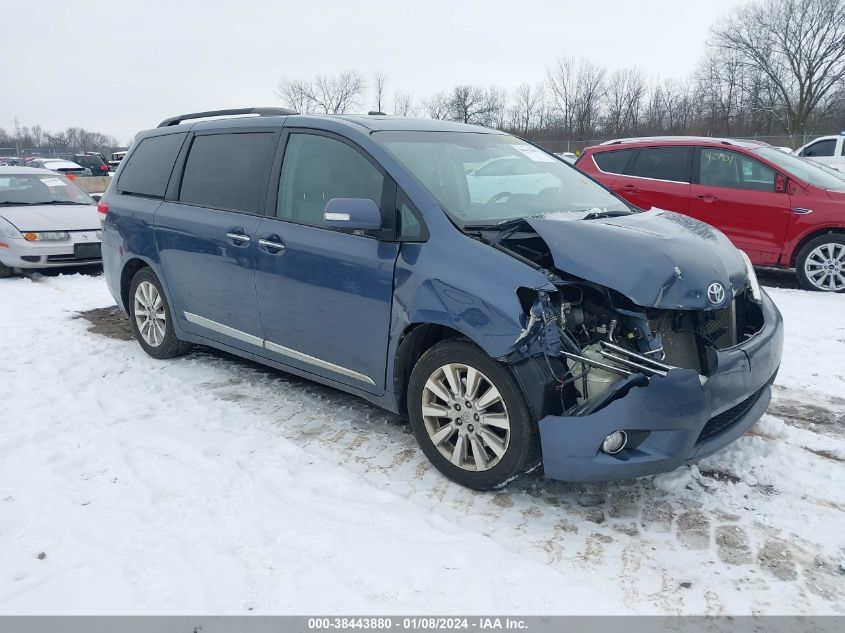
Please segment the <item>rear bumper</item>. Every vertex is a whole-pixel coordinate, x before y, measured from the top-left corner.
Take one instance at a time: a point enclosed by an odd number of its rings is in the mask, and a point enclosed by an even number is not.
[[[629,478],[665,472],[710,455],[744,434],[764,413],[770,401],[771,389],[782,356],[783,326],[781,315],[769,297],[763,292],[764,326],[754,337],[740,345],[718,352],[716,370],[703,384],[698,373],[688,369],[672,369],[666,377],[654,376],[646,386],[633,388],[625,395],[592,414],[580,416],[547,416],[539,421],[545,475],[550,478],[572,481],[591,481]],[[600,452],[602,440],[616,430],[625,430],[631,440],[628,446],[615,456]]]

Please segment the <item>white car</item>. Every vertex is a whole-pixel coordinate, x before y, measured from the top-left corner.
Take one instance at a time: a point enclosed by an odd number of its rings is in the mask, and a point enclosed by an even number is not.
[[[574,164],[577,159],[577,154],[568,151],[566,152],[555,153],[555,155],[570,163]]]
[[[813,160],[838,170],[845,171],[845,133],[838,135],[824,136],[816,139],[796,150],[794,154]]]
[[[472,203],[488,204],[507,194],[535,193],[542,188],[543,183],[550,188],[558,188],[561,180],[542,168],[544,163],[528,161],[515,156],[508,156],[488,161],[467,174],[467,182]]]
[[[101,228],[96,203],[85,191],[61,175],[49,170],[26,167],[0,167],[0,277],[9,277],[18,269],[32,269],[101,264]]]

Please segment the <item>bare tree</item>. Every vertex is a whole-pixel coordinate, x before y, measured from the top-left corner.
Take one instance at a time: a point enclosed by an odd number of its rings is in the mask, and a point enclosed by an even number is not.
[[[641,120],[641,110],[643,101],[647,88],[647,83],[644,74],[638,68],[616,70],[609,75],[606,86],[605,115],[604,129],[607,134],[617,137],[637,134]]]
[[[545,106],[545,92],[542,84],[534,86],[524,83],[517,86],[514,93],[513,104],[510,109],[510,127],[525,137],[533,130],[542,125]]]
[[[301,112],[318,112],[330,114],[338,114],[347,112],[352,108],[360,106],[361,100],[366,89],[366,82],[361,74],[353,70],[348,70],[332,76],[318,75],[312,80],[289,79],[285,78],[279,82],[276,93],[285,103]]]
[[[374,91],[376,102],[376,111],[383,112],[383,103],[385,98],[385,94],[387,82],[387,76],[381,72],[376,72],[374,75]]]
[[[449,96],[442,92],[438,92],[424,103],[424,107],[427,114],[430,118],[438,120],[446,119],[450,118],[451,101]]]
[[[416,115],[416,109],[413,103],[412,97],[408,93],[394,92],[394,99],[393,114],[398,116],[409,117]]]
[[[765,0],[752,3],[740,9],[717,25],[713,30],[709,44],[717,49],[735,53],[744,65],[759,69],[774,86],[781,107],[784,124],[788,134],[803,135],[812,114],[837,87],[845,76],[845,5],[842,0]]]

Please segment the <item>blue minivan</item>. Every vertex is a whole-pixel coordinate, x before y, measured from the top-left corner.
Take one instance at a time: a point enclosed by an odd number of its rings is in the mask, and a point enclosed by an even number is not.
[[[574,481],[619,479],[663,472],[713,453],[744,433],[765,411],[782,353],[782,319],[759,284],[747,257],[714,228],[685,216],[658,210],[642,212],[560,158],[506,133],[470,125],[376,115],[310,116],[276,108],[252,108],[181,115],[139,134],[99,206],[103,226],[102,255],[109,290],[128,315],[138,342],[148,354],[160,360],[186,353],[192,344],[209,345],[348,392],[408,417],[418,442],[431,463],[448,478],[477,490],[498,487],[542,464],[546,477]]]

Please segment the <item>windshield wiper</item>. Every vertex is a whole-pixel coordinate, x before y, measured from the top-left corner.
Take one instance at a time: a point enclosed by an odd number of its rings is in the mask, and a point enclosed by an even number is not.
[[[0,205],[7,206],[32,206],[55,205],[89,205],[89,203],[68,201],[64,200],[51,200],[49,201],[25,202],[0,202]]]
[[[617,217],[629,215],[633,212],[627,211],[597,211],[588,213],[581,219],[584,220],[589,220],[605,218]]]

